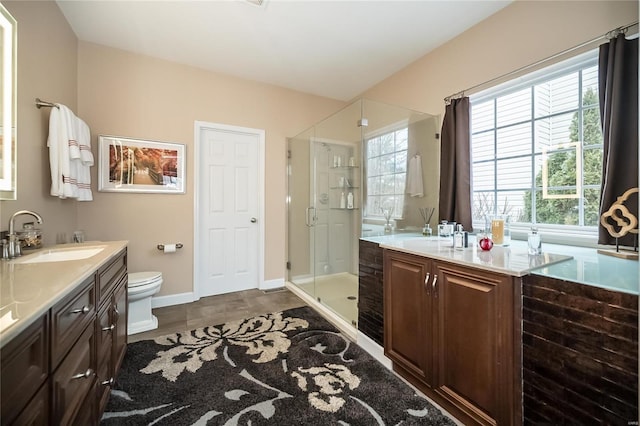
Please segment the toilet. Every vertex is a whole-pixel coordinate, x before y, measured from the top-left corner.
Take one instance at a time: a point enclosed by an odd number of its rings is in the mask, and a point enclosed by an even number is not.
[[[161,272],[153,271],[137,272],[128,274],[128,285],[127,289],[128,295],[128,335],[134,334],[155,329],[158,327],[158,321],[156,316],[152,314],[152,306],[151,299],[160,289],[163,279]]]

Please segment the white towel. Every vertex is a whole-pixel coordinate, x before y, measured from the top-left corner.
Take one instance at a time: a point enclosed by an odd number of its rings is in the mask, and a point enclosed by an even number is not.
[[[63,198],[77,198],[82,201],[88,201],[92,200],[90,184],[90,173],[89,168],[93,163],[93,157],[90,150],[90,132],[87,125],[74,115],[71,110],[62,104],[57,104],[57,108],[52,108],[49,121],[49,134],[47,144],[49,148],[49,157],[52,183],[50,192],[52,196]]]
[[[408,166],[407,179],[406,190],[409,195],[413,197],[421,197],[424,195],[423,182],[422,163],[420,154],[417,154],[410,159]]]
[[[77,140],[79,149],[80,157],[73,160],[77,168],[77,175],[78,201],[92,201],[90,168],[94,163],[94,159],[91,151],[90,136],[90,130],[88,126],[84,121],[77,117],[76,116]]]

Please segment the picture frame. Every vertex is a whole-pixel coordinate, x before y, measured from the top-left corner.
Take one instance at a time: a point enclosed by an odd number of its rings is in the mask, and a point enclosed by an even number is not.
[[[157,193],[172,194],[185,194],[185,154],[186,148],[185,144],[154,141],[107,135],[99,135],[98,191],[103,192]]]

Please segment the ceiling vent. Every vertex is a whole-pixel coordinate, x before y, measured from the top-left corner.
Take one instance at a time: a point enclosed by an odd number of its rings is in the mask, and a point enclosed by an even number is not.
[[[248,4],[259,7],[264,7],[267,1],[268,0],[245,0]]]

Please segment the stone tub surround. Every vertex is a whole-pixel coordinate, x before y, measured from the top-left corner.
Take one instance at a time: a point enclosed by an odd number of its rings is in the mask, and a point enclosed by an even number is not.
[[[623,259],[597,253],[597,249],[543,243],[543,250],[561,254],[569,254],[574,258],[565,262],[546,266],[532,270],[530,274],[599,287],[609,290],[635,295],[639,295],[639,263],[635,260]]]
[[[75,288],[127,246],[128,241],[111,241],[101,242],[93,241],[80,244],[69,244],[47,247],[41,250],[65,247],[74,247],[102,245],[106,246],[101,252],[89,258],[78,260],[55,262],[25,264],[4,260],[0,262],[0,348],[28,327],[31,322],[43,314],[55,304],[72,292]]]

